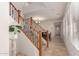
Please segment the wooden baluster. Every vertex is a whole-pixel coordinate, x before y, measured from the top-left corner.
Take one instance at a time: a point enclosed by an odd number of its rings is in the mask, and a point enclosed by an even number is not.
[[[37,32],[37,47],[39,50],[39,32]]]
[[[36,32],[36,37],[37,41],[36,39],[36,45],[38,49],[38,32]]]
[[[32,27],[32,17],[30,17],[30,27]]]
[[[49,42],[48,44],[49,38],[48,32],[47,30],[46,35],[47,47],[48,48],[49,44],[48,46]]]
[[[20,21],[20,12],[22,11],[18,10],[18,19],[17,20],[19,24]]]
[[[13,17],[13,7],[11,7],[12,11],[12,19]]]
[[[41,57],[42,53],[42,33],[43,32],[39,31],[39,54]]]
[[[11,17],[11,3],[9,3],[9,14]]]
[[[38,47],[38,34],[39,33],[35,32],[35,37],[36,41],[35,39],[36,43],[35,41],[36,44],[37,49]]]
[[[30,31],[32,31],[31,26],[32,28],[32,17],[30,17],[29,23]],[[30,36],[30,40],[32,41],[32,36]]]

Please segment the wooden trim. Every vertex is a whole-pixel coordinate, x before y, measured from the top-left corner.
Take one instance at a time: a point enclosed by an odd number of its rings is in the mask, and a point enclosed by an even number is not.
[[[42,33],[43,32],[39,31],[39,56],[43,55],[42,54]]]
[[[47,44],[49,44],[48,40],[49,42],[49,37],[48,32],[47,30],[46,35],[47,47],[47,49],[49,45]]]

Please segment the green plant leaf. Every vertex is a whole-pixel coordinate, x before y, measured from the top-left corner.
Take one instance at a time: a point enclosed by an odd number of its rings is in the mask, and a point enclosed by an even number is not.
[[[13,32],[16,33],[21,31],[18,29],[22,29],[22,27],[18,25],[10,25],[9,28],[9,32]]]
[[[22,29],[22,27],[17,25],[15,26],[19,29]]]
[[[9,26],[9,32],[13,32],[14,30],[15,29],[11,26]]]

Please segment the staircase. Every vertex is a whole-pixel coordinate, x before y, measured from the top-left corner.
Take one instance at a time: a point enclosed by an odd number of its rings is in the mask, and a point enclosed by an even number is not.
[[[42,36],[42,32],[46,32],[46,36],[47,34],[46,39],[46,47],[48,47],[48,31],[42,28],[39,24],[35,23],[35,21],[31,18],[33,17],[31,17],[26,20],[22,15],[21,17],[21,12],[22,11],[18,10],[17,9],[10,1],[10,6],[9,4],[10,8],[10,11],[9,9],[10,12],[9,11],[10,14],[10,15],[19,25],[23,27],[23,28],[19,30],[22,31],[27,38],[28,36],[28,38],[32,43],[39,51],[39,55],[41,56],[43,51],[42,52],[43,45],[43,41],[44,41]],[[20,52],[19,54],[21,54]]]

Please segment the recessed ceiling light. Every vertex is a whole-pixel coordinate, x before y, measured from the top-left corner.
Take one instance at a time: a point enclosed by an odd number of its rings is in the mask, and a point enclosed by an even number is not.
[[[25,2],[25,6],[28,6],[30,4],[27,2]]]
[[[42,21],[46,19],[43,17],[38,16],[40,17],[36,16],[35,16],[34,15],[33,20],[37,20]]]
[[[34,21],[39,24],[40,24],[40,21]]]

